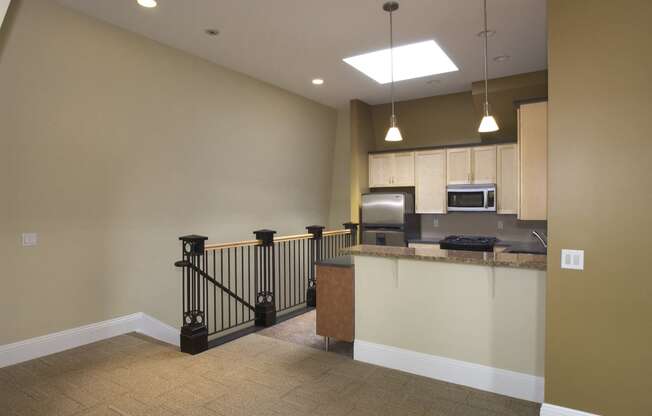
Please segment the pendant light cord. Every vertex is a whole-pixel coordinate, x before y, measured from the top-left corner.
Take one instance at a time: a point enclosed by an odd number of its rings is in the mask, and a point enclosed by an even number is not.
[[[393,11],[390,10],[389,14],[390,20],[390,56],[391,88],[391,102],[392,120],[391,127],[394,127],[395,123],[395,115],[394,92],[394,68],[393,45]]]
[[[484,30],[483,34],[484,38],[484,75],[485,97],[485,106],[484,104],[485,115],[487,116],[489,115],[488,92],[488,51],[487,53],[488,45],[488,37],[487,14],[487,0],[483,0],[484,6]]]

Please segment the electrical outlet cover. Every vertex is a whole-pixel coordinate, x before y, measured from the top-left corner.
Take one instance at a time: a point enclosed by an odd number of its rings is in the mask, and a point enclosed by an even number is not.
[[[38,242],[38,235],[35,233],[23,233],[22,236],[22,245],[25,247],[29,247],[36,246]]]
[[[561,269],[584,270],[584,250],[578,250],[562,249],[561,256]]]

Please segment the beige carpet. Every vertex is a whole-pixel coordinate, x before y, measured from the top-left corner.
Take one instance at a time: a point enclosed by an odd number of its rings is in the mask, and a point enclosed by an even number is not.
[[[126,335],[0,370],[0,415],[81,415],[134,416],[157,415],[246,415],[250,416],[339,415],[506,416],[538,416],[538,405],[431,380],[354,361],[343,356],[264,336],[254,334],[196,356],[181,354],[177,349],[137,335]]]

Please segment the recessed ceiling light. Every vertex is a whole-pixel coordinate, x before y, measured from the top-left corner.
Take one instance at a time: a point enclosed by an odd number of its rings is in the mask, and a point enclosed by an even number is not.
[[[455,71],[459,69],[433,39],[394,48],[394,81],[398,81]],[[390,49],[385,49],[343,59],[343,61],[381,84],[391,83],[390,54]]]
[[[212,36],[218,36],[220,32],[216,29],[206,29],[205,32],[207,35]]]
[[[324,80],[320,78],[316,78],[312,80],[312,84],[315,85],[322,85],[324,84]]]
[[[137,0],[138,4],[143,7],[148,8],[153,8],[157,6],[157,1],[155,0]]]
[[[485,32],[487,33],[487,37],[491,37],[495,35],[496,33],[496,31],[494,30],[486,30],[486,31],[482,31],[477,33],[476,36],[481,37],[483,37],[485,33]]]
[[[494,61],[499,62],[503,62],[507,61],[511,59],[511,56],[509,55],[501,55],[493,58]]]

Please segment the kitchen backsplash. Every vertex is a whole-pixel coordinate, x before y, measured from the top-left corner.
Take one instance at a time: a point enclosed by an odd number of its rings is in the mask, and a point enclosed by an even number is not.
[[[463,213],[457,212],[443,215],[433,214],[421,214],[421,239],[439,239],[449,235],[474,235],[493,236],[505,241],[527,242],[536,241],[531,234],[533,229],[547,234],[547,221],[518,221],[515,215],[500,215],[489,213]]]

